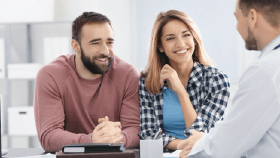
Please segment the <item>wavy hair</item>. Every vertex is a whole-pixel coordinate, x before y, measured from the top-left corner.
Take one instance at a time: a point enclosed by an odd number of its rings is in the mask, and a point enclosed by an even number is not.
[[[156,94],[160,92],[160,74],[161,70],[165,64],[169,64],[169,59],[166,54],[159,51],[159,47],[161,44],[162,28],[170,21],[175,19],[181,21],[185,23],[193,37],[196,44],[192,58],[196,61],[205,65],[208,66],[212,65],[213,60],[209,57],[205,51],[202,40],[201,34],[197,26],[193,20],[186,14],[182,12],[175,10],[170,10],[166,12],[160,12],[157,17],[153,26],[150,41],[148,63],[144,70],[141,73],[141,77],[146,78],[145,85],[146,89],[152,94]]]

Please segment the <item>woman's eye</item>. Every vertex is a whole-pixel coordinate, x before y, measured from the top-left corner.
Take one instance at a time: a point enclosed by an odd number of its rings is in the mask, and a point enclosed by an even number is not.
[[[184,37],[189,36],[191,35],[189,34],[184,34]]]
[[[175,38],[171,37],[166,39],[167,41],[170,40],[174,39]]]

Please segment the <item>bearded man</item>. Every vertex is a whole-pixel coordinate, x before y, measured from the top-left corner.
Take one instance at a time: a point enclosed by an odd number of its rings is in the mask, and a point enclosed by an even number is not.
[[[119,143],[123,142],[126,148],[136,146],[140,143],[137,134],[140,130],[139,121],[139,108],[138,87],[139,75],[136,69],[131,65],[113,54],[114,38],[113,31],[110,20],[105,16],[101,14],[93,12],[85,12],[73,21],[72,28],[72,38],[71,45],[76,54],[63,55],[41,68],[36,77],[34,107],[36,126],[39,140],[43,148],[47,151],[56,151],[61,150],[63,146],[72,143]]]

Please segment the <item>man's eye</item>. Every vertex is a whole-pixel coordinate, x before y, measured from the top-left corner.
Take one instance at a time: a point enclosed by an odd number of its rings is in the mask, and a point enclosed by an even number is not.
[[[97,42],[95,42],[90,44],[95,45],[100,44]]]

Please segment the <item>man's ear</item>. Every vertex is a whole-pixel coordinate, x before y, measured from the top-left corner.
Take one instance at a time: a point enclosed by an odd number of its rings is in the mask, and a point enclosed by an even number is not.
[[[72,39],[71,42],[72,49],[77,53],[80,53],[80,46],[78,42],[74,39]]]
[[[255,9],[251,9],[248,16],[248,24],[251,29],[255,28],[257,25],[257,23],[259,19],[258,18],[259,14]]]

